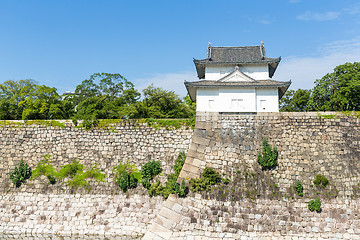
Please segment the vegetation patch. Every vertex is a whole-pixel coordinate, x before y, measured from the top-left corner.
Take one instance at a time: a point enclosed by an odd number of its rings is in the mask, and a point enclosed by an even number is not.
[[[325,187],[329,184],[329,180],[324,176],[320,174],[318,174],[317,176],[316,174],[315,180],[312,182],[316,185],[315,186],[323,188],[327,188]]]
[[[321,203],[320,198],[316,198],[315,200],[311,200],[308,204],[308,207],[311,212],[315,211],[319,213],[321,212]]]
[[[155,176],[161,173],[162,171],[161,165],[160,161],[157,161],[153,160],[144,164],[141,169],[142,179],[142,184],[145,188],[149,189],[151,186],[151,182]]]
[[[146,121],[147,125],[156,129],[160,129],[162,127],[166,128],[167,130],[172,129],[178,129],[182,127],[190,128],[194,128],[195,126],[195,118],[183,119],[156,119],[148,118],[144,121]]]
[[[21,186],[21,184],[31,177],[31,174],[32,172],[30,167],[27,166],[29,165],[22,160],[21,160],[18,167],[14,167],[16,168],[11,172],[10,173],[10,179],[11,179],[13,183],[17,188]]]
[[[302,182],[298,180],[299,181],[296,181],[295,187],[294,187],[297,194],[297,195],[302,197],[303,195],[303,186]]]
[[[46,176],[48,179],[50,184],[55,184],[56,182],[57,174],[58,176],[56,169],[51,163],[50,161],[51,155],[43,155],[43,159],[39,161],[36,167],[32,172],[32,174],[31,179],[35,179],[41,176]]]
[[[278,164],[277,160],[278,156],[278,154],[276,146],[275,147],[274,145],[272,150],[271,147],[268,143],[268,142],[267,138],[264,138],[263,141],[263,147],[262,152],[259,152],[257,156],[257,161],[262,168],[263,170],[270,169],[271,169],[277,166]]]
[[[24,126],[37,125],[49,127],[56,127],[65,128],[66,126],[66,125],[58,121],[54,120],[34,120],[16,121],[15,121],[4,120],[0,121],[0,126],[17,126],[19,127]]]
[[[128,189],[136,188],[138,183],[142,181],[142,175],[136,167],[135,165],[130,164],[129,160],[128,162],[127,162],[123,164],[122,163],[115,167],[114,166],[113,173],[115,174],[113,180],[114,178],[114,182],[121,188],[123,192],[127,192]]]
[[[214,170],[213,168],[205,167],[205,168],[200,178],[198,179],[194,179],[192,178],[189,183],[190,183],[191,187],[191,191],[195,192],[206,191],[210,191],[210,190],[212,186],[220,183],[221,182],[221,178],[219,173]]]

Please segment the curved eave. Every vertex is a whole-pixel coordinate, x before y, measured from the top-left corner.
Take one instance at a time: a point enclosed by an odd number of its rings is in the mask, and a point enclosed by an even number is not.
[[[257,65],[264,64],[268,64],[269,72],[269,77],[272,78],[281,60],[281,57],[277,58],[268,58],[263,60],[257,61],[228,61],[230,62],[222,61],[223,62],[213,61],[209,58],[205,59],[196,60],[198,59],[193,59],[197,72],[198,78],[200,79],[204,79],[205,77],[205,69],[206,65],[228,65],[226,64],[237,65],[252,64]]]
[[[254,82],[254,84],[243,84],[236,82],[229,83],[213,82],[211,82],[215,84],[202,84],[206,81],[202,80],[204,81],[196,82],[189,82],[185,81],[184,83],[186,87],[188,93],[192,101],[196,102],[196,92],[198,88],[235,88],[267,88],[278,88],[278,90],[279,100],[280,100],[287,90],[291,84],[291,80],[286,82],[279,82],[271,84],[263,84],[259,83],[259,81]]]

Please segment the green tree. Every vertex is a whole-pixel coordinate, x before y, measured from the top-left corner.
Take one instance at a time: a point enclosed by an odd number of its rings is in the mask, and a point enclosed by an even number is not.
[[[74,97],[67,97],[68,101],[72,101],[72,105],[76,111],[74,117],[76,119],[92,120],[99,119],[127,118],[126,110],[132,110],[129,106],[137,102],[140,96],[140,93],[134,89],[134,85],[119,74],[101,73],[96,73],[91,75],[89,79],[85,80],[76,88]]]
[[[186,102],[182,101],[179,96],[172,91],[163,90],[162,88],[157,88],[151,85],[143,90],[144,97],[143,101],[139,102],[134,105],[135,111],[132,116],[134,118],[187,118],[192,117],[193,113],[191,107],[186,104]]]
[[[30,119],[63,119],[63,113],[61,105],[60,98],[55,88],[48,87],[44,85],[36,85],[32,94],[27,96],[23,101],[20,101],[18,105],[23,108],[22,117],[23,120]]]
[[[48,87],[44,85],[38,85],[36,81],[29,79],[16,81],[10,80],[0,84],[0,118],[8,120],[33,119],[48,119],[63,118],[63,112],[59,96],[56,91],[56,88]]]
[[[310,97],[309,102],[309,106],[311,110],[320,111],[340,111],[353,110],[360,111],[360,62],[355,62],[353,63],[346,63],[342,65],[335,67],[334,72],[326,74],[324,77],[315,81],[315,86]]]
[[[310,97],[311,91],[311,90],[298,89],[297,91],[291,90],[287,91],[280,101],[280,111],[283,112],[298,112],[307,111],[309,110],[308,103]]]

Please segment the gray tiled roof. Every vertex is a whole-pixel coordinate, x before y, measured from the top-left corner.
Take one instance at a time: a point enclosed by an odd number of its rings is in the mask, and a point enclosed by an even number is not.
[[[215,80],[200,80],[202,81],[190,82],[185,81],[185,86],[198,87],[230,87],[234,86],[239,87],[275,87],[290,86],[291,82],[291,81],[284,82],[280,81],[272,80],[262,80],[248,81],[226,82],[222,82]]]
[[[291,84],[291,81],[284,82],[280,81],[272,80],[267,80],[244,81],[229,82],[225,82],[217,80],[204,80],[192,82],[189,82],[185,81],[184,83],[186,87],[191,99],[194,101],[196,100],[196,89],[199,88],[216,88],[237,87],[242,88],[246,87],[255,88],[270,88],[268,87],[275,88],[273,87],[278,88],[279,94],[279,99],[282,97]]]
[[[269,77],[272,77],[275,71],[277,66],[281,60],[281,57],[277,58],[272,58],[266,57],[265,47],[263,45],[255,46],[231,47],[214,47],[209,45],[207,52],[207,58],[198,60],[196,59],[193,60],[195,64],[198,74],[198,76],[201,80],[205,75],[205,65],[214,64],[240,64],[269,64]]]

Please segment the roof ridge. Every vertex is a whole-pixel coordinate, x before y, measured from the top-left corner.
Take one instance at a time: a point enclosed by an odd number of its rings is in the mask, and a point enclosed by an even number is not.
[[[218,46],[220,47],[214,46],[209,46],[212,48],[240,48],[255,47],[262,47],[260,46],[265,47],[261,45],[252,45],[250,46]]]

